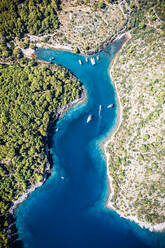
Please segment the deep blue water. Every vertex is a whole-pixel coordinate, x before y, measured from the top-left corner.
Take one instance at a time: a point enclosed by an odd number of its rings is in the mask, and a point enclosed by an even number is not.
[[[154,234],[121,217],[115,212],[106,208],[106,202],[108,195],[108,183],[106,173],[106,165],[103,154],[99,145],[101,140],[108,134],[115,124],[117,113],[117,106],[115,90],[110,80],[108,73],[109,64],[124,40],[124,38],[119,41],[112,44],[99,54],[101,58],[94,67],[90,62],[86,63],[83,56],[64,51],[59,51],[48,49],[38,49],[36,53],[38,59],[49,61],[51,57],[55,57],[55,63],[62,65],[72,71],[76,76],[84,85],[87,91],[87,101],[81,105],[77,105],[67,112],[63,118],[59,120],[54,130],[54,134],[51,138],[51,151],[53,158],[54,165],[52,174],[45,184],[30,195],[27,200],[22,203],[16,212],[16,223],[19,234],[19,238],[23,240],[25,247],[32,248],[117,248],[134,248],[163,247],[163,234]],[[94,116],[92,121],[87,124],[86,121],[89,114]],[[115,103],[115,108],[107,109],[107,105]],[[83,65],[79,65],[78,61],[79,57],[83,61]],[[99,105],[103,106],[99,114]],[[58,132],[55,131],[58,127]]]

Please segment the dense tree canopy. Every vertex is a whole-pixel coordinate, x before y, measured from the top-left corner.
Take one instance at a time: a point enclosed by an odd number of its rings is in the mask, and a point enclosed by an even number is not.
[[[50,121],[54,119],[59,109],[80,96],[82,89],[80,83],[66,70],[61,67],[53,65],[51,69],[46,66],[31,66],[34,64],[30,62],[27,66],[23,67],[15,65],[0,65],[0,217],[2,226],[1,227],[6,225],[6,218],[3,217],[11,205],[12,202],[25,192],[26,189],[33,184],[42,180],[44,175],[44,171],[47,165],[46,142],[47,133]],[[3,239],[3,231],[0,235],[0,239]]]
[[[17,36],[22,37],[24,33],[37,34],[45,32],[48,33],[56,30],[59,23],[57,17],[57,12],[59,5],[58,0],[30,0],[26,1],[18,0],[0,0],[0,35],[9,38]]]

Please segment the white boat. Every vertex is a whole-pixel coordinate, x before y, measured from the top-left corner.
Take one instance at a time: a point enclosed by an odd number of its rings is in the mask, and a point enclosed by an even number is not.
[[[101,115],[102,105],[99,105],[99,118]]]
[[[111,108],[114,107],[114,104],[111,104],[107,106],[107,108]]]
[[[95,65],[96,63],[94,58],[91,58],[91,61],[92,65]]]
[[[55,131],[58,132],[59,130],[57,127]]]
[[[98,61],[100,58],[98,54],[97,59]]]
[[[87,119],[87,123],[89,123],[92,119],[92,115],[89,115]]]
[[[64,176],[61,176],[61,179],[64,180]]]
[[[82,65],[82,61],[79,59],[78,61],[80,65]]]
[[[87,56],[85,59],[86,63],[87,62],[89,61]]]
[[[89,59],[91,60],[91,64],[93,64],[93,58]]]
[[[51,61],[55,59],[56,58],[52,57],[50,59]]]

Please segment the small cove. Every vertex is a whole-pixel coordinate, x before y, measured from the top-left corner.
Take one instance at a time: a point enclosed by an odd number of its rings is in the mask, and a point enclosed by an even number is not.
[[[18,230],[19,238],[23,240],[25,248],[34,248],[50,247],[59,248],[116,248],[120,247],[127,248],[132,248],[163,247],[162,234],[155,234],[141,228],[136,224],[122,218],[115,212],[105,207],[108,194],[108,184],[106,172],[106,164],[101,150],[98,144],[113,128],[116,122],[118,109],[116,96],[114,87],[110,80],[108,72],[109,65],[118,50],[124,41],[122,37],[120,40],[112,44],[103,51],[99,53],[100,58],[95,66],[92,66],[90,62],[85,62],[85,58],[81,55],[74,54],[69,52],[49,49],[38,49],[36,53],[38,59],[44,60],[50,62],[51,57],[55,58],[54,62],[67,68],[83,83],[87,92],[87,102],[80,105],[77,104],[65,114],[63,118],[58,121],[51,138],[51,151],[54,166],[51,176],[44,185],[31,194],[19,207],[16,212],[16,223]],[[93,115],[92,121],[87,124],[86,121],[90,113]],[[114,108],[107,109],[107,105],[114,103]],[[83,66],[78,63],[79,59],[83,61]],[[56,132],[57,127],[59,131]]]

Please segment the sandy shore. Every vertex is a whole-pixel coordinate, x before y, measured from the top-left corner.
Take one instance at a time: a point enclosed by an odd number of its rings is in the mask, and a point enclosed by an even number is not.
[[[42,43],[36,43],[36,46],[42,48],[49,48],[57,50],[63,50],[72,52],[73,51],[72,47],[68,45],[64,45],[56,44],[55,45]]]
[[[118,107],[118,113],[116,123],[114,128],[110,133],[106,139],[102,142],[101,146],[104,152],[107,165],[107,174],[109,185],[109,195],[106,206],[111,209],[115,211],[122,217],[134,222],[140,226],[140,227],[148,229],[151,231],[156,232],[163,232],[165,229],[165,222],[163,223],[153,225],[137,220],[139,219],[135,216],[132,216],[128,217],[124,216],[122,212],[119,211],[114,208],[111,202],[111,200],[114,194],[114,192],[112,184],[112,178],[109,172],[108,164],[109,156],[108,152],[107,151],[108,144],[109,144],[112,138],[118,130],[122,121],[122,107],[120,103],[120,97],[118,94],[117,88],[115,84],[115,82],[113,82],[114,86],[116,90],[117,101]],[[131,37],[130,33],[126,33],[125,36],[126,36],[126,40],[124,42],[122,46],[116,54],[113,59],[110,65],[109,71],[111,79],[111,72],[116,61],[117,57],[123,48],[126,43]],[[120,36],[118,39],[121,38]]]
[[[56,50],[63,50],[73,52],[73,50],[70,46],[66,46],[58,44],[53,45],[49,44],[41,43],[36,43],[35,45],[39,48],[48,48],[46,49],[50,48]],[[35,54],[35,50],[30,48],[26,48],[26,49],[21,48],[22,53],[26,56],[24,57],[32,58]]]

